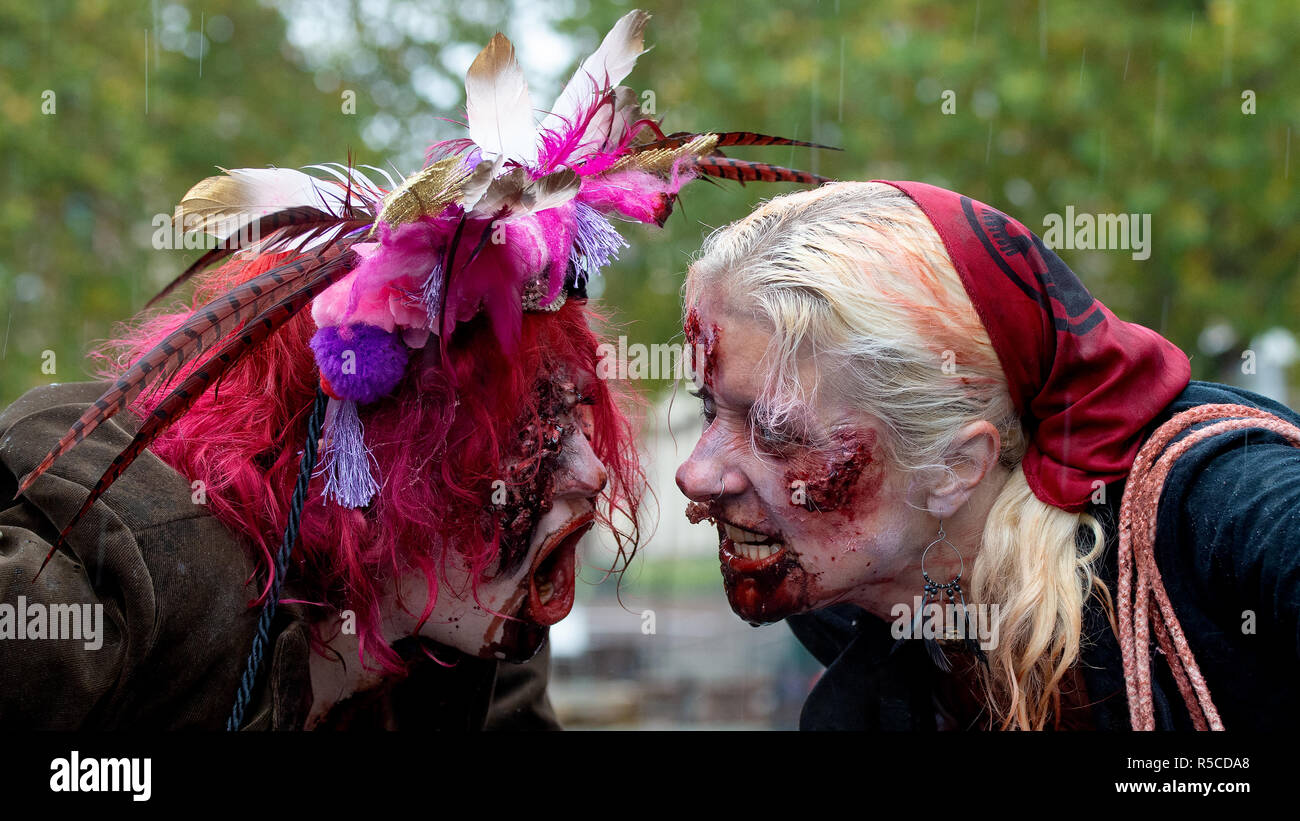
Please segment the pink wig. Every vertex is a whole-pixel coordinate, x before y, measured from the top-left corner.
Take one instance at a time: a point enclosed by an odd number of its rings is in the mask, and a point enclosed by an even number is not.
[[[446,362],[437,343],[415,352],[396,392],[361,410],[367,441],[375,457],[383,485],[368,509],[360,510],[320,502],[324,477],[313,479],[289,573],[307,599],[356,613],[363,662],[369,657],[391,672],[404,666],[381,635],[383,581],[416,571],[424,576],[430,596],[419,623],[432,615],[447,549],[467,556],[476,581],[497,571],[501,537],[499,523],[483,514],[494,480],[504,475],[528,421],[539,419],[538,380],[563,372],[572,379],[587,374],[594,421],[593,450],[606,466],[610,482],[600,501],[599,518],[613,530],[614,511],[622,511],[633,524],[628,532],[616,533],[622,570],[634,554],[638,537],[636,521],[645,479],[636,455],[634,428],[609,383],[596,377],[598,339],[589,326],[584,303],[572,300],[555,313],[524,313],[519,346],[507,357],[483,315],[459,326],[449,341]],[[205,482],[209,512],[247,543],[265,580],[257,600],[266,595],[283,531],[318,375],[309,342],[317,327],[303,311],[239,363],[149,448],[186,478]],[[185,320],[194,308],[278,263],[285,253],[229,264],[207,275],[195,291],[190,312],[139,317],[100,349],[99,359],[110,363],[103,376],[116,376]],[[131,409],[144,417],[164,393],[140,398]]]

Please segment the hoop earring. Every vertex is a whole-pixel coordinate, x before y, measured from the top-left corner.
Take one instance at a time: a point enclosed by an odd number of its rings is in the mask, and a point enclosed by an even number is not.
[[[964,594],[960,585],[960,580],[964,572],[964,558],[958,549],[947,538],[940,519],[938,535],[923,551],[921,559],[921,572],[925,582],[924,586],[925,596],[923,606],[929,603],[931,597],[940,594],[945,594],[948,598],[950,603],[956,604],[957,597],[961,599],[961,606],[965,606]],[[933,547],[941,542],[945,544],[958,556],[961,566],[956,576],[946,583],[935,583],[925,569],[925,560],[928,553]]]
[[[941,640],[925,636],[924,641],[931,659],[940,670],[947,672],[952,669],[943,648],[943,644],[962,644],[976,653],[977,657],[986,662],[983,652],[971,637],[972,628],[967,605],[960,581],[965,572],[964,557],[958,549],[947,537],[940,519],[938,535],[923,551],[921,559],[921,571],[924,581],[923,589],[924,594],[920,612],[916,615],[914,635],[923,634],[924,615],[933,598],[939,599],[938,603],[944,610],[942,598],[947,597],[947,604],[952,606],[960,623],[948,624],[946,619],[941,617],[943,633]],[[925,560],[931,548],[941,543],[946,544],[958,557],[961,564],[957,575],[946,583],[935,582],[925,569]]]

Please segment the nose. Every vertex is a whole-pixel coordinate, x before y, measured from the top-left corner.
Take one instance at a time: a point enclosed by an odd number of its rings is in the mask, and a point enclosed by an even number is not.
[[[677,470],[675,477],[677,485],[684,495],[693,501],[702,502],[740,495],[748,486],[748,481],[743,471],[725,460],[725,452],[710,440],[709,430],[706,429],[690,456]]]
[[[608,484],[608,475],[605,467],[593,450],[587,437],[577,432],[568,434],[563,444],[560,463],[555,476],[557,497],[590,499],[599,495]]]

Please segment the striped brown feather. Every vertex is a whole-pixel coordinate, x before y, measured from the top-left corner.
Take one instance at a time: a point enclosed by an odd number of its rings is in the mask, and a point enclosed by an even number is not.
[[[820,184],[830,181],[830,179],[806,172],[786,168],[765,163],[748,161],[718,156],[708,156],[695,159],[695,166],[704,174],[742,182],[754,181],[775,182],[793,182],[811,184]]]
[[[141,358],[116,381],[112,387],[96,400],[39,464],[21,480],[15,498],[20,495],[63,454],[92,433],[94,429],[127,406],[145,387],[159,379],[170,379],[187,362],[200,355],[249,317],[254,317],[282,298],[303,278],[333,260],[346,257],[345,265],[355,261],[355,255],[349,250],[339,254],[335,248],[303,255],[258,276],[196,310],[182,325]]]
[[[293,239],[309,240],[313,234],[335,227],[341,227],[340,236],[352,229],[367,226],[375,219],[358,209],[352,207],[350,217],[339,217],[312,206],[300,206],[273,212],[252,220],[244,227],[218,242],[217,246],[209,250],[147,302],[145,308],[152,307],[199,272],[224,259],[239,250],[277,232],[282,233],[262,251],[270,252],[282,247]]]
[[[751,132],[738,131],[714,133],[718,139],[717,146],[759,146],[772,145],[795,146],[836,150],[842,150],[832,146]],[[689,142],[700,134],[688,132],[678,132],[661,139],[634,146],[630,151],[637,152],[653,149],[667,149],[679,147]],[[700,132],[707,134],[712,132]]]
[[[220,349],[192,371],[145,419],[132,441],[112,462],[93,488],[81,507],[59,534],[41,566],[41,571],[64,541],[73,528],[93,505],[146,449],[236,363],[292,318],[324,290],[347,273],[354,261],[345,254],[334,259],[319,268],[306,283],[301,283],[287,296],[251,320],[239,333],[232,335]]]

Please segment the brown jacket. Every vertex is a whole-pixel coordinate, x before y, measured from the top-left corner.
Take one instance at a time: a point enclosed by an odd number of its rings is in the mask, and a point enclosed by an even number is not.
[[[139,423],[130,413],[113,418],[53,465],[22,497],[14,499],[18,479],[32,469],[104,388],[100,383],[54,384],[29,391],[0,414],[0,729],[223,729],[251,644],[258,613],[249,603],[256,596],[248,550],[192,497],[191,483],[149,451],[144,452],[85,516],[34,583],[33,578],[59,532],[78,509],[106,466],[130,441]],[[510,665],[464,657],[450,669],[428,661],[412,639],[397,647],[411,662],[410,676],[340,704],[326,720],[329,728],[440,729],[559,729],[545,693],[549,657],[545,649],[529,664]],[[299,607],[282,604],[243,729],[301,729],[313,698],[308,672],[309,628]],[[19,604],[30,613],[62,613],[47,620],[71,619],[66,605],[102,606],[101,646],[88,650],[86,639],[18,638]]]

